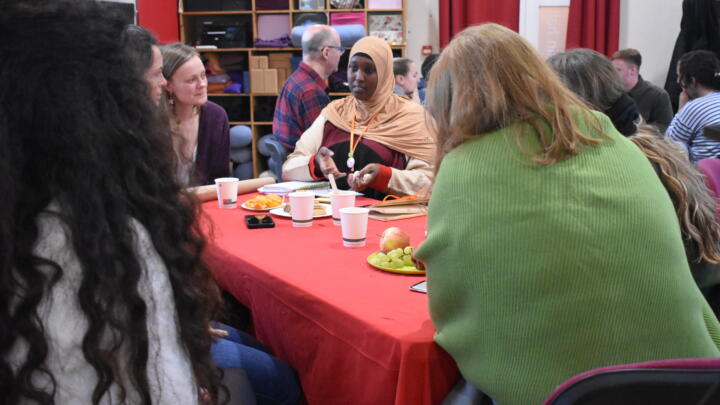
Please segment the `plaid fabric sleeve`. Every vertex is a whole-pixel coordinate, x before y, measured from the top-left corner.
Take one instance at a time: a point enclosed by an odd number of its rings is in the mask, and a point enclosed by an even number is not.
[[[273,121],[273,136],[288,149],[293,150],[298,137],[295,136],[298,126],[294,119],[294,112],[292,106],[298,104],[294,92],[290,90],[290,86],[285,85],[283,88],[276,102]]]
[[[299,106],[298,116],[302,118],[302,126],[304,129],[309,128],[318,116],[324,107],[328,105],[330,101],[329,96],[321,89],[316,86],[312,86],[303,92],[302,102]]]
[[[283,87],[276,104],[273,123],[273,131],[275,138],[287,148],[293,150],[297,141],[305,130],[310,127],[322,110],[330,101],[328,96],[312,77],[305,75],[298,77],[292,77],[288,83]]]

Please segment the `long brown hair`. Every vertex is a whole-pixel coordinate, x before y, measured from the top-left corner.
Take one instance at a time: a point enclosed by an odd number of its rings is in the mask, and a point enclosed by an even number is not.
[[[663,138],[654,127],[644,125],[639,127],[638,134],[628,138],[640,148],[652,164],[671,197],[675,206],[682,233],[686,238],[690,238],[698,244],[699,255],[696,262],[703,260],[712,263],[720,262],[720,226],[716,218],[716,202],[706,186],[704,177],[694,165],[688,159],[685,151],[679,146]]]
[[[526,121],[537,132],[542,150],[533,158],[537,164],[552,164],[572,155],[577,154],[583,145],[597,145],[601,140],[583,134],[573,118],[581,114],[590,127],[601,133],[600,125],[583,101],[566,88],[556,74],[546,64],[530,44],[513,31],[499,25],[490,23],[467,28],[458,34],[444,50],[430,73],[427,107],[437,124],[438,134],[437,168],[445,154],[466,140],[520,121]]]
[[[600,111],[605,111],[609,109],[622,97],[625,92],[621,78],[608,58],[593,49],[576,48],[565,52],[558,53],[548,58],[547,63],[559,76],[568,88],[588,103],[592,107]]]

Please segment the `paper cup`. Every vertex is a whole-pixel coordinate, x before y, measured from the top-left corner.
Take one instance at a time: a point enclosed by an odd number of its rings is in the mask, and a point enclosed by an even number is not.
[[[337,226],[341,226],[340,209],[343,208],[350,207],[354,206],[355,202],[355,197],[356,195],[354,191],[339,190],[336,192],[330,192],[330,198],[332,210],[332,214],[333,224]]]
[[[303,191],[301,192],[295,192],[288,194],[291,207],[291,214],[292,222],[294,227],[312,227],[314,198],[314,193],[307,191]]]
[[[343,244],[346,247],[363,247],[366,243],[366,237],[368,218],[369,209],[360,207],[346,207],[340,209]]]
[[[237,200],[239,179],[229,177],[227,178],[216,178],[215,181],[219,208],[226,209],[233,209],[237,207]]]

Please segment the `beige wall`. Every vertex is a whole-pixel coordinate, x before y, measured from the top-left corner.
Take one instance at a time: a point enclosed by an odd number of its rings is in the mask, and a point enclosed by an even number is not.
[[[679,31],[682,12],[682,0],[621,0],[620,39],[620,48],[633,47],[638,49],[643,55],[643,65],[640,70],[644,78],[660,86],[664,84],[671,55]],[[439,52],[439,12],[438,3],[445,0],[405,0],[405,5],[407,12],[407,46],[406,55],[413,60],[422,61],[421,47],[426,44],[433,45],[433,52]]]
[[[665,82],[672,53],[677,36],[680,30],[680,22],[682,15],[682,0],[621,0],[620,39],[619,44],[621,49],[630,47],[638,49],[642,55],[643,61],[640,71],[644,78],[663,88]]]
[[[439,13],[438,2],[443,0],[405,0],[407,24],[407,43],[406,56],[419,64],[424,58],[421,53],[422,46],[427,44],[432,45],[434,54],[439,52]]]

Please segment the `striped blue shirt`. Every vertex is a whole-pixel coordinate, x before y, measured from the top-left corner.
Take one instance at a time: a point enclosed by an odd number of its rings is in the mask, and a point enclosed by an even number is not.
[[[703,128],[712,125],[720,125],[720,92],[715,92],[690,101],[676,114],[666,132],[666,136],[674,141],[684,145],[687,149],[691,160],[695,162],[705,158],[711,158],[720,157],[720,142],[703,137]]]

